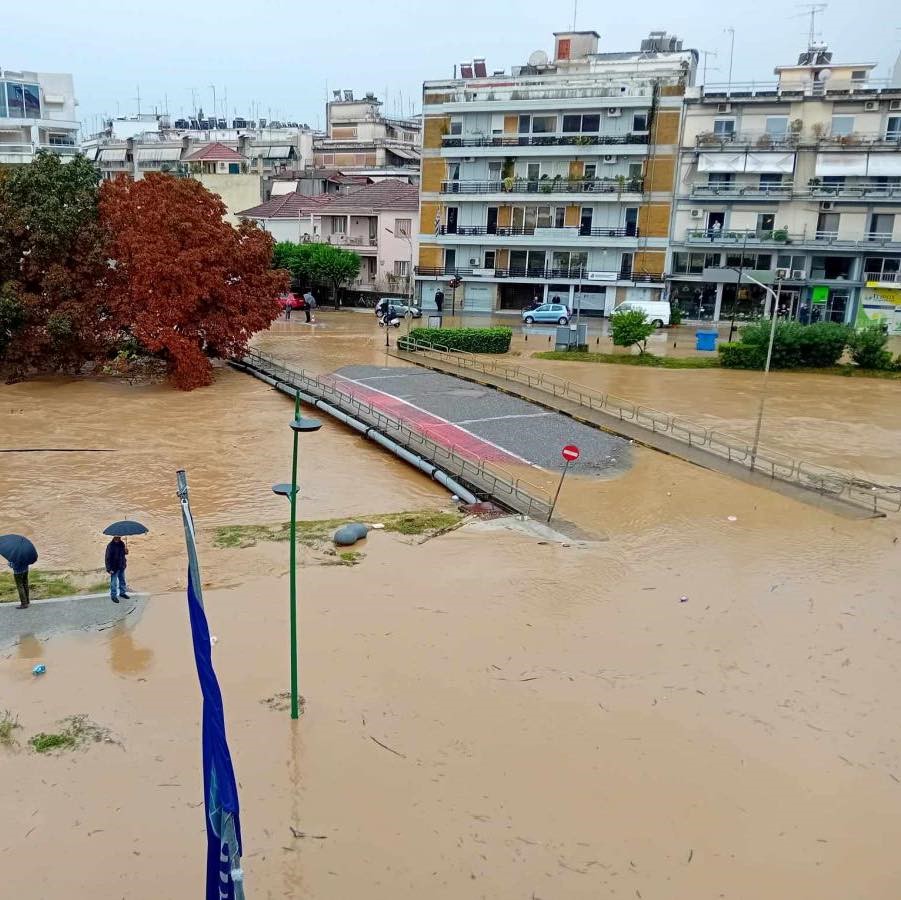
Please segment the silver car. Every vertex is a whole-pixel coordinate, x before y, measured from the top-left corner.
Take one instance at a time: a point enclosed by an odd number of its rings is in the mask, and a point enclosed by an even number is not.
[[[377,303],[375,309],[376,317],[380,318],[383,316],[385,308],[389,305],[393,306],[397,314],[402,317],[408,314],[413,318],[421,318],[422,314],[422,308],[411,305],[410,306],[405,298],[389,297],[382,297]]]

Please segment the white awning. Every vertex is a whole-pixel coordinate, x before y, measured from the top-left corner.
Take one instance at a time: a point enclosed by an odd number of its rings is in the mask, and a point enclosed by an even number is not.
[[[699,154],[698,171],[703,172],[726,173],[741,173],[745,172],[760,173],[778,173],[789,174],[793,172],[794,166],[794,153],[766,152],[710,152]]]
[[[873,152],[869,156],[867,175],[872,176],[901,176],[901,159],[897,153]]]
[[[104,148],[100,150],[99,157],[100,161],[105,162],[125,162],[127,152],[126,148]]]
[[[822,153],[817,155],[815,169],[815,174],[820,177],[839,176],[865,176],[867,172],[867,153]]]
[[[404,149],[388,147],[389,152],[403,159],[419,161],[420,157],[415,151]]]
[[[182,147],[153,147],[151,148],[141,148],[137,150],[137,162],[148,162],[177,161],[181,159]]]

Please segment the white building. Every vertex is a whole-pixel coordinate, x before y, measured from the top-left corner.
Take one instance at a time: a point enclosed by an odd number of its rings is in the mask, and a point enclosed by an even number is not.
[[[78,151],[79,127],[72,75],[4,70],[0,68],[0,164],[19,164],[31,162],[38,151],[45,150],[55,153],[65,159],[73,157]]]
[[[311,197],[296,193],[273,196],[268,202],[241,212],[239,217],[256,221],[278,241],[330,243],[357,253],[362,261],[360,276],[350,288],[361,291],[411,293],[413,263],[416,257],[419,222],[417,187],[403,182],[382,181],[377,183],[338,193],[325,194]]]
[[[606,314],[625,299],[658,299],[662,292],[682,101],[685,88],[693,83],[698,54],[663,33],[653,33],[636,52],[599,53],[596,31],[556,33],[554,58],[537,50],[525,65],[489,76],[483,59],[461,65],[460,77],[424,83],[424,130],[421,181],[421,235],[417,278],[425,307],[440,287],[447,295],[449,278],[461,278],[464,310],[522,309],[535,297],[561,296],[584,311]]]
[[[898,333],[901,327],[901,86],[873,79],[874,63],[836,64],[824,45],[813,45],[801,55],[797,65],[777,66],[775,83],[716,85],[688,90],[680,152],[678,197],[674,210],[668,270],[671,296],[692,316],[715,319],[755,317],[768,308],[767,293],[743,278],[744,273],[768,284],[783,276],[781,310],[804,321],[824,319],[859,324],[881,317]]]

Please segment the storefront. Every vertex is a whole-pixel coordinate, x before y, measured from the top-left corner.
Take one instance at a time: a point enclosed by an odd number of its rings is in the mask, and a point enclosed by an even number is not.
[[[885,287],[873,282],[867,282],[866,286],[861,291],[856,323],[859,328],[874,324],[880,324],[887,328],[889,334],[901,335],[901,289],[894,287]]]

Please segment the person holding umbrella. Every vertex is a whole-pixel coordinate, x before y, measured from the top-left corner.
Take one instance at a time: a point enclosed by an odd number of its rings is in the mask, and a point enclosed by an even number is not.
[[[28,574],[30,565],[37,561],[38,555],[36,549],[30,540],[20,535],[11,534],[0,536],[0,556],[4,557],[12,570],[20,601],[16,609],[27,609],[30,604],[30,596]]]
[[[112,603],[118,603],[120,598],[130,599],[127,589],[125,573],[128,551],[127,545],[122,540],[123,536],[142,534],[147,533],[148,529],[138,521],[123,520],[112,524],[105,529],[103,533],[113,537],[107,546],[105,554],[105,568],[110,577],[110,591]]]

